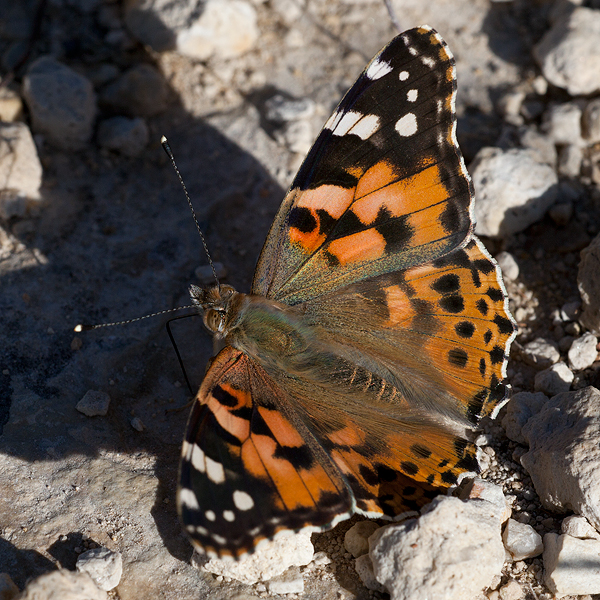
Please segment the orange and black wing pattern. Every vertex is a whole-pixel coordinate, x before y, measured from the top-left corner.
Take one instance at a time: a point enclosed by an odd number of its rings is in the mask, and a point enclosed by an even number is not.
[[[359,280],[423,263],[444,255],[464,243],[472,229],[471,206],[473,196],[470,181],[455,138],[456,118],[455,107],[456,81],[454,60],[442,38],[433,29],[423,27],[400,34],[372,60],[346,95],[322,130],[300,169],[273,223],[262,252],[254,278],[252,292],[290,304],[295,304]]]

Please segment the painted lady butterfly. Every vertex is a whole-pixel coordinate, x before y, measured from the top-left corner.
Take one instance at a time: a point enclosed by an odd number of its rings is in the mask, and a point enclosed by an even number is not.
[[[371,61],[328,120],[299,171],[276,216],[259,259],[250,296],[225,285],[191,289],[192,300],[203,313],[205,325],[225,346],[210,364],[192,410],[182,451],[178,507],[183,525],[197,550],[211,555],[241,557],[282,530],[324,530],[355,513],[390,518],[421,507],[465,472],[478,470],[474,446],[464,435],[482,416],[495,413],[505,398],[505,362],[515,330],[498,267],[473,233],[473,189],[455,138],[455,63],[445,43],[433,29],[422,27],[400,34]]]

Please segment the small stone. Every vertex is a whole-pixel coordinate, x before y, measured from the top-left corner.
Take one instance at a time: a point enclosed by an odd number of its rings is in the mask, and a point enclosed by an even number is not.
[[[76,567],[79,572],[87,573],[94,581],[99,588],[105,591],[113,590],[118,584],[121,578],[123,570],[121,554],[104,547],[97,547],[84,552],[77,557]]]
[[[580,143],[581,137],[581,128],[582,110],[579,103],[575,102],[570,102],[561,104],[555,104],[550,107],[545,114],[543,128],[555,144],[562,145],[571,145]]]
[[[560,354],[556,343],[552,340],[548,340],[541,338],[536,339],[524,345],[523,348],[522,359],[528,364],[539,370],[545,369],[549,367],[560,360]]]
[[[580,315],[581,302],[577,300],[577,301],[568,302],[563,305],[560,310],[560,316],[563,321],[574,321],[578,319]]]
[[[600,539],[600,534],[589,522],[585,517],[578,515],[571,515],[562,520],[561,527],[561,532],[563,533],[579,539]]]
[[[9,87],[0,88],[0,122],[6,122],[4,123],[14,122],[21,119],[23,111],[23,103],[18,93]]]
[[[499,596],[501,600],[521,600],[526,596],[523,589],[519,583],[515,580],[511,580],[499,589]]]
[[[144,431],[145,427],[142,421],[139,417],[135,417],[131,419],[130,423],[133,428],[137,431],[140,432]]]
[[[519,116],[523,102],[526,96],[525,92],[516,90],[505,93],[500,99],[498,106],[499,111],[503,116],[513,118]]]
[[[166,3],[160,0],[131,0],[125,7],[125,21],[128,28],[140,41],[158,51],[173,50],[196,59],[205,60],[214,55],[223,58],[234,58],[242,55],[254,47],[259,37],[256,10],[250,3],[244,0],[192,0],[181,3]],[[152,14],[153,18],[149,19],[147,14]]]
[[[509,281],[514,281],[518,278],[519,274],[519,267],[513,255],[506,251],[502,251],[496,256],[496,260],[501,269],[504,278]]]
[[[541,392],[549,396],[553,396],[560,393],[569,391],[574,378],[573,373],[565,363],[561,361],[544,370],[537,373],[534,380],[534,391]]]
[[[557,225],[562,226],[566,226],[570,222],[573,212],[573,204],[570,202],[566,203],[562,203],[554,205],[550,208],[548,213],[550,217]]]
[[[558,156],[557,167],[559,174],[565,177],[577,177],[580,172],[583,159],[583,152],[582,148],[574,144],[569,144],[562,147],[559,151]]]
[[[372,521],[365,520],[355,524],[345,533],[344,540],[345,549],[355,558],[364,555],[369,551],[368,537],[381,526]]]
[[[158,114],[166,109],[168,101],[168,88],[163,76],[156,68],[148,64],[139,64],[126,71],[104,89],[99,97],[102,105],[114,112],[121,113],[134,117],[146,117]]]
[[[44,599],[77,600],[107,600],[108,597],[105,591],[98,588],[92,579],[86,573],[72,572],[65,569],[60,569],[42,575],[28,583],[24,591],[18,596],[19,600],[40,600]]]
[[[582,121],[583,135],[586,140],[589,144],[594,144],[600,142],[600,98],[594,98],[587,103],[583,111]]]
[[[551,83],[566,90],[572,96],[593,94],[600,89],[600,46],[596,43],[600,36],[600,11],[580,6],[574,8],[562,18],[556,20],[551,28],[534,48],[533,54],[540,65],[544,77]]]
[[[532,151],[538,162],[544,163],[554,167],[557,161],[557,153],[556,146],[550,136],[540,133],[535,127],[531,126],[525,128],[521,128],[519,140],[522,146]]]
[[[596,336],[591,333],[586,333],[581,337],[574,340],[568,352],[569,366],[575,370],[582,370],[592,365],[597,358],[598,354],[596,347],[598,342]]]
[[[267,589],[272,594],[300,594],[304,592],[304,581],[302,575],[297,567],[293,567],[281,575],[278,576],[271,579],[267,582]]]
[[[37,201],[41,200],[40,189],[42,182],[42,167],[39,160],[36,147],[28,127],[22,122],[6,123],[0,123],[0,217],[7,220],[13,217],[24,217],[31,201]]]
[[[23,94],[30,111],[34,131],[43,134],[48,141],[57,147],[69,150],[81,149],[91,139],[96,113],[96,97],[91,83],[87,78],[49,56],[43,56],[31,63],[23,80]]]
[[[547,93],[548,89],[548,81],[541,75],[537,75],[531,83],[534,91],[538,96],[543,96]]]
[[[539,162],[537,152],[527,149],[515,149],[505,150],[487,147],[480,150],[473,161],[470,168],[478,199],[475,206],[476,230],[478,234],[494,237],[503,237],[517,233],[541,219],[557,198],[556,185],[558,181],[555,171],[550,165]]]
[[[104,148],[115,151],[127,156],[134,157],[139,155],[147,145],[149,140],[149,130],[144,120],[141,117],[133,118],[118,116],[104,120],[99,124],[98,133],[98,143]]]
[[[308,121],[301,120],[287,123],[284,127],[276,132],[276,137],[279,142],[288,147],[290,151],[303,155],[307,153],[310,149],[314,140],[314,135],[311,124]]]
[[[265,117],[270,121],[277,123],[283,123],[295,121],[308,118],[312,116],[315,110],[315,104],[310,98],[298,99],[293,99],[287,98],[281,94],[277,94],[269,98],[265,103]]]
[[[76,404],[76,409],[87,416],[104,416],[107,414],[110,403],[110,397],[106,392],[92,390],[88,390],[81,400]]]
[[[510,554],[513,561],[517,561],[537,556],[543,552],[543,548],[542,537],[529,525],[510,519],[506,523],[502,536],[505,548]]]

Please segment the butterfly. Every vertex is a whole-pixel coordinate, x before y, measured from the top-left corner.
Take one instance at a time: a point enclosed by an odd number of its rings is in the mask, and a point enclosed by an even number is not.
[[[391,518],[420,508],[465,473],[478,470],[474,446],[466,435],[482,416],[495,414],[506,398],[505,372],[509,345],[516,334],[499,268],[473,233],[473,188],[456,140],[455,62],[446,44],[437,32],[425,25],[400,34],[373,58],[323,127],[281,204],[258,260],[250,294],[240,293],[227,284],[190,288],[191,298],[202,314],[206,326],[223,348],[211,361],[192,408],[182,449],[177,500],[181,522],[196,549],[210,556],[241,558],[281,531],[292,530],[322,531],[355,514]]]

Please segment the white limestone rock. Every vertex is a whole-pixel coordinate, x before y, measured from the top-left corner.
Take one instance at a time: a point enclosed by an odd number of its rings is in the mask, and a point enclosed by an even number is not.
[[[542,538],[532,526],[510,519],[506,523],[503,532],[502,537],[505,547],[515,562],[523,559],[537,556],[543,552],[543,547]]]
[[[471,164],[470,169],[477,197],[475,206],[476,226],[476,233],[492,237],[502,237],[519,232],[541,219],[557,198],[557,175],[552,167],[539,161],[538,153],[530,149],[504,149],[487,147],[480,150]]]
[[[260,581],[267,581],[283,573],[292,566],[303,566],[310,563],[314,554],[314,548],[311,542],[310,533],[304,532],[295,533],[290,531],[284,531],[273,540],[265,541],[259,545],[254,553],[238,561],[216,559],[211,559],[202,565],[203,569],[214,574],[226,576],[250,585]]]
[[[370,539],[370,554],[376,579],[384,585],[393,600],[412,600],[416,598],[433,598],[447,600],[461,600],[474,597],[490,584],[495,576],[500,574],[505,558],[505,551],[502,543],[499,510],[495,504],[479,499],[464,501],[451,497],[437,497],[418,519],[410,519],[399,524],[379,528]]]
[[[6,220],[16,216],[23,217],[30,203],[41,200],[40,191],[42,180],[42,168],[34,141],[27,125],[21,122],[9,123],[0,123],[0,217]]]
[[[600,47],[597,42],[600,37],[600,10],[584,7],[576,7],[572,12],[556,20],[551,28],[534,48],[533,54],[540,65],[544,77],[551,83],[566,90],[572,96],[592,94],[600,89]]]
[[[580,539],[563,534],[547,533],[544,537],[544,552],[543,556],[544,570],[544,581],[550,590],[558,596],[571,595],[600,594],[600,540],[594,539]]]
[[[538,413],[533,415],[521,429],[530,450],[521,457],[521,463],[530,475],[543,506],[550,510],[558,512],[572,511],[585,516],[595,528],[600,529],[600,451],[598,443],[600,436],[600,391],[592,387],[559,394],[547,401]]]
[[[574,378],[574,374],[565,363],[561,361],[540,372],[535,375],[534,384],[534,388],[536,392],[541,392],[550,397],[560,393],[569,391]]]
[[[61,569],[44,574],[28,583],[24,591],[18,596],[18,600],[108,600],[107,593],[103,590],[99,589],[87,573],[72,572],[65,569]]]
[[[118,584],[121,578],[123,570],[121,553],[103,547],[98,547],[87,551],[79,555],[76,564],[77,571],[87,573],[101,590],[108,591],[114,589]]]
[[[125,22],[131,33],[142,42],[157,51],[173,50],[196,59],[205,60],[214,55],[224,58],[238,57],[253,48],[259,37],[256,11],[253,5],[245,0],[128,0],[125,9]]]
[[[592,365],[597,358],[598,354],[597,348],[598,338],[593,334],[589,332],[574,340],[568,352],[569,366],[575,370],[582,370]]]

